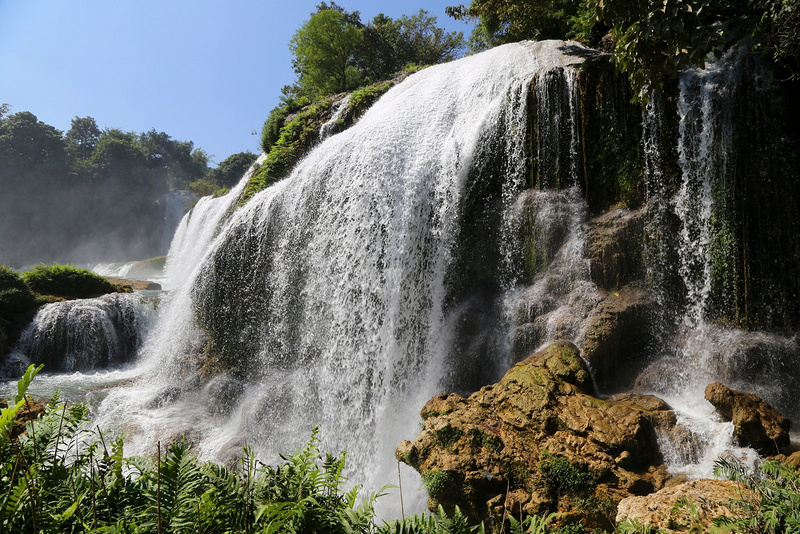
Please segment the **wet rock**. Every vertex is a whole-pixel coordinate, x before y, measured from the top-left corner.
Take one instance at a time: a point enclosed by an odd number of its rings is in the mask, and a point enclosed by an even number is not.
[[[734,438],[739,445],[751,447],[762,454],[767,455],[778,453],[790,444],[789,431],[791,427],[791,422],[760,397],[750,393],[733,390],[718,382],[707,385],[704,398],[710,402],[725,421],[732,421],[734,425]]]
[[[155,282],[144,280],[134,280],[122,278],[106,277],[107,280],[113,284],[129,292],[133,290],[161,290],[162,286]]]
[[[652,340],[651,319],[654,302],[650,295],[634,286],[628,286],[617,291],[608,292],[606,296],[594,309],[586,320],[586,334],[581,347],[581,353],[591,367],[598,387],[604,391],[624,389],[642,369],[648,348]]]
[[[709,532],[713,518],[720,516],[733,516],[730,503],[732,499],[740,499],[742,490],[735,482],[720,480],[697,479],[664,488],[648,495],[627,497],[618,503],[616,522],[635,519],[662,532]]]
[[[589,222],[589,249],[591,276],[594,283],[601,287],[609,290],[621,287],[641,277],[643,273],[644,210],[616,209],[595,218]]]
[[[669,477],[661,461],[656,438],[656,428],[673,426],[676,418],[667,405],[655,397],[640,395],[627,395],[609,400],[594,398],[594,385],[576,346],[559,341],[512,367],[498,383],[486,386],[466,398],[453,394],[436,396],[421,409],[425,427],[413,442],[405,441],[396,449],[397,458],[419,471],[431,499],[429,505],[451,509],[457,505],[474,520],[487,520],[495,526],[508,507],[528,513],[563,512],[567,518],[587,503],[615,503],[627,496],[649,492],[661,488]],[[577,515],[605,529],[612,527],[599,509],[583,510]]]

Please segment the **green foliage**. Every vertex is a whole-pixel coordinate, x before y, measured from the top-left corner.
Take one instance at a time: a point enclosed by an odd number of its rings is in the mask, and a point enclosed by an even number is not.
[[[36,266],[23,274],[24,281],[33,291],[45,295],[50,295],[73,298],[90,298],[109,293],[117,292],[118,288],[109,282],[103,277],[87,269],[66,265],[53,264]]]
[[[393,86],[393,81],[382,81],[363,87],[352,92],[350,96],[348,117],[350,121],[355,122],[354,119],[359,117],[386,92]]]
[[[446,8],[446,13],[457,20],[469,20],[478,21],[471,37],[470,46],[474,52],[502,44],[527,39],[538,40],[560,38],[564,38],[570,30],[569,19],[577,15],[579,3],[573,0],[547,0],[534,2],[519,0],[473,0],[469,6],[459,5]]]
[[[429,496],[438,500],[454,495],[461,491],[463,481],[460,474],[454,471],[442,470],[433,470],[426,473],[423,473],[421,477],[425,488]]]
[[[626,520],[616,525],[616,532],[619,534],[662,534],[664,531],[643,523],[637,519],[632,519]]]
[[[539,472],[542,479],[552,496],[557,497],[568,495],[575,496],[584,495],[592,491],[596,484],[596,477],[590,472],[577,466],[564,457],[545,453],[544,457],[539,464]]]
[[[234,154],[228,157],[218,164],[217,168],[211,170],[207,175],[206,179],[214,183],[219,187],[224,188],[230,188],[235,186],[241,179],[246,171],[256,160],[258,156],[254,153],[247,151]]]
[[[795,467],[773,460],[765,461],[757,472],[750,472],[742,463],[721,458],[715,462],[714,475],[718,477],[724,477],[737,482],[750,492],[741,492],[741,497],[731,502],[732,509],[735,513],[734,517],[719,517],[714,520],[715,525],[729,531],[740,532],[767,533],[800,532],[800,475]]]
[[[550,525],[559,515],[558,513],[552,513],[546,516],[529,516],[521,521],[509,515],[510,529],[511,534],[548,534],[551,532]]]
[[[720,55],[725,47],[734,42],[752,39],[756,49],[762,50],[771,55],[774,62],[787,72],[787,77],[796,79],[800,74],[800,2],[796,0],[746,0],[735,2],[728,0],[650,0],[639,2],[592,0],[550,0],[533,2],[525,0],[472,0],[469,6],[459,5],[446,8],[447,14],[459,20],[477,20],[470,45],[473,50],[480,50],[501,44],[526,39],[577,38],[591,45],[597,45],[609,29],[613,37],[613,55],[616,65],[627,74],[639,99],[647,99],[650,91],[689,66],[703,66],[709,54]]]
[[[35,297],[28,286],[23,279],[16,271],[5,266],[0,265],[0,317],[9,322],[11,314],[23,313],[35,306]]]
[[[356,61],[364,79],[372,81],[383,80],[392,76],[414,64],[427,65],[450,61],[460,56],[465,48],[462,32],[448,32],[436,25],[437,19],[422,8],[417,14],[410,16],[404,15],[395,20],[381,13],[363,28],[363,42],[356,52]]]
[[[255,172],[248,183],[242,196],[241,202],[248,200],[256,193],[285,177],[294,165],[318,139],[319,127],[319,118],[322,111],[329,109],[331,105],[330,100],[322,100],[294,115],[289,122],[285,123],[281,129],[278,139],[271,147],[266,159],[259,169]]]
[[[485,528],[483,524],[472,526],[459,508],[455,507],[452,515],[448,515],[440,504],[435,515],[416,515],[407,517],[401,521],[395,521],[387,523],[377,530],[377,534],[485,534]]]
[[[307,95],[318,96],[331,93],[345,91],[355,86],[359,77],[359,72],[355,65],[354,55],[363,38],[361,29],[349,20],[343,12],[333,9],[323,9],[314,14],[295,34],[288,45],[294,57],[293,65],[299,77],[299,84]]]

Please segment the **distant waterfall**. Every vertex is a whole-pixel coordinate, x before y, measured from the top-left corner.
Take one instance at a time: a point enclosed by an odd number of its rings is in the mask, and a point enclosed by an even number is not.
[[[156,303],[155,297],[136,293],[132,294],[110,294],[98,298],[66,301],[47,304],[38,311],[32,323],[23,333],[12,354],[12,359],[44,363],[47,371],[87,371],[132,363],[142,342],[154,320]]]
[[[220,458],[247,442],[262,456],[292,449],[307,439],[313,424],[321,424],[326,448],[348,450],[355,479],[375,487],[396,480],[395,445],[415,432],[419,408],[432,396],[470,376],[494,380],[500,371],[494,359],[508,361],[487,348],[504,346],[495,333],[503,314],[503,292],[514,283],[516,237],[510,223],[517,198],[525,185],[528,84],[554,69],[565,85],[566,151],[562,155],[571,174],[578,165],[570,151],[575,127],[574,74],[564,67],[582,61],[558,41],[507,45],[444,65],[425,68],[390,90],[352,128],[323,140],[284,180],[262,192],[231,213],[244,181],[226,197],[200,202],[183,221],[173,241],[167,265],[168,286],[175,288],[159,323],[147,342],[142,359],[154,370],[133,386],[114,390],[99,409],[106,422],[126,414],[125,426],[135,434],[132,447],[150,448],[155,437],[189,432],[204,454]],[[191,362],[203,351],[223,372],[199,388]],[[482,325],[470,328],[468,308],[487,314]]]

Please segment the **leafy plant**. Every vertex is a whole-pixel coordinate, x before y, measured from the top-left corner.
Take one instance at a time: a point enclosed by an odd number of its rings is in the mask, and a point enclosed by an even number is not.
[[[736,514],[734,517],[719,517],[714,519],[714,525],[739,532],[766,533],[800,532],[800,475],[795,467],[772,460],[764,462],[759,470],[752,472],[740,462],[721,458],[715,462],[714,475],[727,478],[740,484],[740,497],[730,502]]]

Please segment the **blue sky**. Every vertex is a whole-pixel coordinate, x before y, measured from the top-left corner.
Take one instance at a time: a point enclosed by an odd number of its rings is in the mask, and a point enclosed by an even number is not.
[[[233,153],[246,150],[258,152],[258,133],[270,109],[278,102],[281,87],[295,80],[287,44],[298,27],[309,17],[319,0],[0,0],[0,103],[9,103],[12,112],[31,111],[41,120],[66,132],[73,116],[93,116],[101,128],[112,127],[140,132],[154,128],[180,140],[191,140],[212,155],[216,163]],[[336,2],[349,10],[359,10],[365,22],[380,12],[396,17],[426,9],[447,29],[470,33],[472,26],[447,18],[443,9],[459,0],[401,0],[387,1],[343,0]]]

